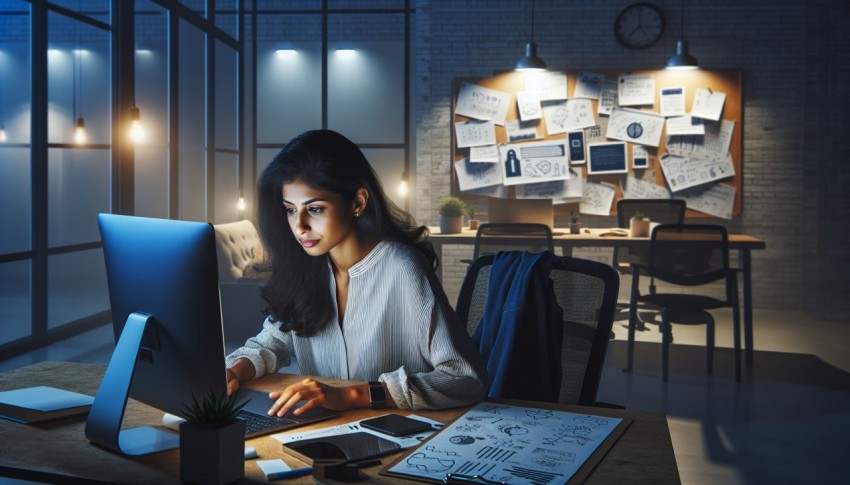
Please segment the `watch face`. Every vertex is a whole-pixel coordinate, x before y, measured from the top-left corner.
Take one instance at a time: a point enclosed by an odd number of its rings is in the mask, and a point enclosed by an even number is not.
[[[637,3],[626,7],[617,17],[614,27],[615,36],[620,43],[626,47],[636,49],[648,48],[658,42],[664,31],[665,26],[663,13],[654,5],[647,3]]]

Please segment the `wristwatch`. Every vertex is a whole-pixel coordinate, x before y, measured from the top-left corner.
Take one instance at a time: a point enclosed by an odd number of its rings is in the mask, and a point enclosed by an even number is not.
[[[386,400],[387,402],[386,391],[381,382],[377,381],[369,381],[370,409],[382,409],[386,407]]]

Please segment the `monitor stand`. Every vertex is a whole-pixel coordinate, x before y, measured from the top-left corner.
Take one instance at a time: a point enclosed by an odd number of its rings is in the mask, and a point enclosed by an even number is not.
[[[137,456],[178,448],[180,436],[148,426],[121,430],[121,426],[137,360],[146,326],[150,325],[150,331],[156,332],[155,323],[150,315],[139,313],[132,313],[128,317],[88,416],[85,431],[86,437],[94,443],[124,455]]]

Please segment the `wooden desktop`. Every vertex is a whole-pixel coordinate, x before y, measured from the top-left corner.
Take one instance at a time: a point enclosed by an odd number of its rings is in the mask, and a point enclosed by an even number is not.
[[[90,443],[84,436],[85,419],[77,417],[31,426],[0,419],[0,431],[4,444],[0,453],[0,476],[59,483],[73,481],[135,483],[179,483],[179,452],[175,450],[134,458],[120,456]],[[562,410],[626,418],[635,420],[588,478],[589,483],[679,483],[678,471],[665,415],[660,413],[574,406],[558,406]],[[43,362],[0,374],[0,391],[39,385],[47,385],[93,395],[97,392],[105,366],[60,362]],[[246,444],[255,447],[261,459],[281,458],[294,469],[304,467],[304,463],[282,451],[281,443],[269,435],[248,440]],[[158,425],[162,419],[162,412],[130,399],[124,424],[130,427],[144,425]],[[302,429],[321,428],[384,414],[386,410],[359,409],[343,412],[338,418],[308,426]],[[262,390],[278,389],[303,377],[290,374],[273,374],[251,382],[249,387]],[[377,474],[398,455],[389,455],[382,464],[362,469],[369,477],[368,483],[398,483],[399,479]],[[443,422],[449,422],[465,412],[468,407],[434,411],[414,411],[420,415]],[[265,478],[254,460],[245,460],[245,483],[266,482]],[[311,476],[286,481],[290,483],[314,483]],[[412,411],[392,410],[401,414],[410,414]],[[322,378],[331,383],[340,381]]]

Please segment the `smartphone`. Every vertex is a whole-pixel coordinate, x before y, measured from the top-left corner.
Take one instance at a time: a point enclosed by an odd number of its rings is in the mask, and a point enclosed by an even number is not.
[[[434,430],[430,423],[395,414],[390,414],[379,417],[367,419],[360,422],[360,426],[392,436],[405,436],[425,431]]]

